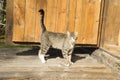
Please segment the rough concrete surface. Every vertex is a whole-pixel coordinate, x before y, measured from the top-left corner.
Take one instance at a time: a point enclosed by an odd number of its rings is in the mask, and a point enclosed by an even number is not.
[[[37,55],[38,51],[38,48],[34,48],[35,47],[31,48],[0,48],[0,80],[120,80],[118,77],[119,76],[108,67],[103,64],[96,62],[98,61],[90,56],[91,52],[87,51],[87,49],[79,49],[78,51],[78,47],[73,53],[74,53],[72,57],[72,61],[75,63],[69,67],[67,67],[63,64],[65,64],[65,59],[62,58],[62,55],[61,55],[59,50],[56,50],[52,49],[49,51],[47,57],[46,55],[47,62],[46,64],[42,64],[39,59]]]

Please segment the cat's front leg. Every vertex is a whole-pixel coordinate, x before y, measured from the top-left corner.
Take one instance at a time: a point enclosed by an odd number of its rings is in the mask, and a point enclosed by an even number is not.
[[[69,66],[73,64],[73,62],[71,61],[73,49],[72,49],[68,50],[68,52],[66,58],[67,56],[67,66]]]
[[[41,50],[39,50],[39,52],[38,56],[42,63],[46,63],[45,56],[45,54],[41,54]]]
[[[65,66],[69,66],[73,64],[73,62],[71,60],[72,50],[66,49],[65,49],[61,52],[63,53],[63,57],[66,59],[66,63]]]
[[[71,60],[71,55],[70,53],[67,57],[67,62],[66,66],[69,66],[73,64],[73,62]]]
[[[65,66],[69,66],[68,67],[74,63],[71,61],[71,54],[64,54],[64,58],[66,59],[66,63]]]

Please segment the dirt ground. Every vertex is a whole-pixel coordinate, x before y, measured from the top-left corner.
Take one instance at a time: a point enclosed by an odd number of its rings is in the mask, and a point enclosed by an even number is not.
[[[0,80],[120,80],[120,78],[117,77],[119,76],[108,67],[103,64],[99,63],[92,57],[91,56],[92,52],[96,49],[86,48],[75,48],[74,53],[73,51],[72,61],[75,63],[69,67],[67,67],[63,64],[65,64],[65,60],[62,57],[61,52],[60,50],[50,49],[48,52],[47,57],[46,55],[47,62],[46,64],[42,64],[39,59],[37,55],[39,48],[37,47],[34,47],[30,48],[0,48]]]

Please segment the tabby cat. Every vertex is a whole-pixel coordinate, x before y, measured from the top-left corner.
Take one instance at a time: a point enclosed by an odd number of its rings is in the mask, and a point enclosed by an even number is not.
[[[40,22],[42,30],[41,37],[41,47],[40,45],[41,49],[40,48],[39,53],[38,55],[42,63],[46,63],[45,56],[45,55],[49,49],[50,47],[58,49],[60,49],[62,52],[63,57],[66,58],[67,62],[66,66],[70,66],[72,64],[71,60],[71,56],[74,48],[75,42],[77,39],[78,33],[76,32],[67,32],[67,34],[59,33],[51,32],[46,30],[46,28],[44,24],[44,10],[42,9],[39,10],[40,16]]]

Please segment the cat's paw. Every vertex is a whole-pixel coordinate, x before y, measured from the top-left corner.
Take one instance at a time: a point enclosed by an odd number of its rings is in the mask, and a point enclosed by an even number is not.
[[[69,63],[64,66],[67,66],[68,67],[72,65],[73,63],[74,62],[69,62]]]
[[[41,60],[42,63],[46,63],[46,61],[45,60]]]
[[[43,55],[39,54],[39,59],[40,59],[42,63],[46,63],[46,61],[44,57],[46,55]]]
[[[42,63],[46,63],[46,62],[45,58],[40,58],[40,59]]]
[[[69,64],[64,65],[68,67],[71,65]]]

